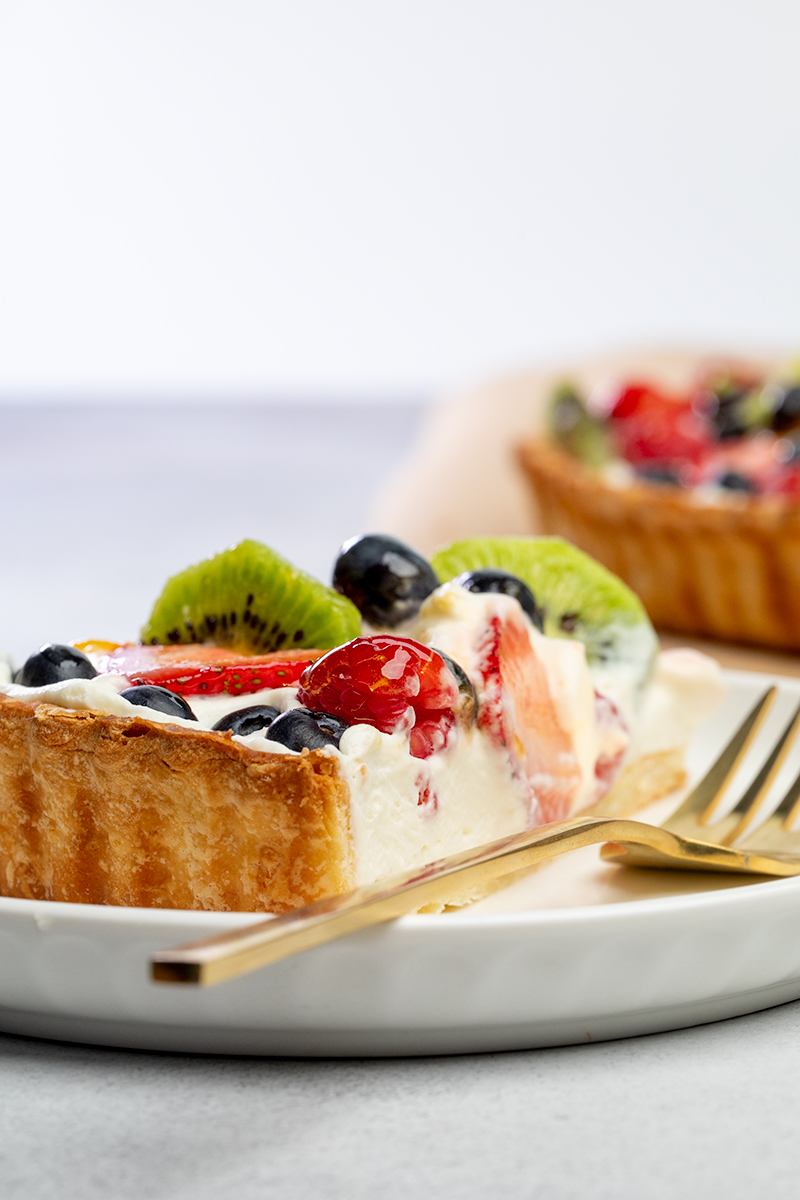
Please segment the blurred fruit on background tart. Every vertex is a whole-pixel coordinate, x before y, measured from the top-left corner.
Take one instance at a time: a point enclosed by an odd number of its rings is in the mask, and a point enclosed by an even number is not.
[[[644,378],[605,383],[584,394],[565,382],[552,395],[546,432],[522,443],[518,455],[534,492],[544,532],[568,537],[620,577],[640,596],[652,620],[662,630],[791,650],[800,650],[800,376],[795,368],[770,377],[745,363],[702,365],[690,387],[676,391]]]

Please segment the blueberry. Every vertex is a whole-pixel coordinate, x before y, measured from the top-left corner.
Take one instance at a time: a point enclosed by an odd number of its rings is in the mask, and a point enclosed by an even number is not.
[[[233,735],[244,736],[265,731],[280,714],[280,709],[270,705],[253,705],[237,710],[226,715],[216,722],[211,729],[215,731],[230,731]]]
[[[472,681],[462,666],[446,653],[434,647],[429,647],[442,658],[458,683],[461,710],[468,721],[473,721],[477,718],[478,704],[477,694]]]
[[[772,415],[771,426],[776,432],[782,432],[800,423],[800,386],[794,386],[783,390]]]
[[[713,419],[714,431],[719,441],[729,440],[747,435],[750,427],[739,413],[735,406],[725,409],[721,409]]]
[[[90,679],[96,676],[97,672],[86,655],[74,647],[60,644],[45,644],[35,653],[31,655],[17,672],[14,678],[15,683],[28,687],[40,687],[72,679]]]
[[[398,539],[383,535],[364,535],[349,540],[342,547],[334,567],[333,587],[352,601],[365,619],[373,626],[393,628],[416,615],[423,600],[439,586],[439,581],[430,563]]]
[[[658,466],[638,467],[636,473],[639,478],[647,482],[661,485],[680,486],[680,480],[677,472],[673,469],[662,465]]]
[[[493,568],[483,568],[460,575],[453,581],[469,591],[480,593],[498,593],[505,594],[517,599],[526,614],[534,625],[542,633],[544,629],[544,611],[537,605],[534,595],[523,580],[505,571]]]
[[[197,719],[186,701],[177,694],[159,686],[146,684],[127,688],[119,694],[132,704],[147,707],[171,716],[181,717],[191,721]]]
[[[710,394],[708,413],[717,440],[726,440],[742,436],[748,432],[749,427],[746,411],[746,401],[749,394],[747,389],[728,384]]]
[[[335,744],[338,748],[342,734],[350,727],[350,722],[323,711],[312,710],[312,715],[318,726],[326,733],[330,734],[334,738]]]
[[[754,493],[758,490],[754,482],[738,472],[729,471],[721,475],[716,481],[718,486],[728,490],[737,491],[745,493]]]
[[[347,723],[329,714],[311,711],[304,708],[296,708],[281,714],[269,727],[269,740],[277,742],[297,752],[304,748],[317,749],[331,746],[338,747],[340,737],[346,727]]]

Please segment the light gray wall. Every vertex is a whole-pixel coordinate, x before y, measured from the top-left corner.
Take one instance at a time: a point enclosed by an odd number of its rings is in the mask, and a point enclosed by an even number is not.
[[[800,82],[800,5],[791,0],[140,0],[27,0],[2,6],[0,22],[0,395],[388,395],[437,388],[553,354],[647,339],[800,344]]]

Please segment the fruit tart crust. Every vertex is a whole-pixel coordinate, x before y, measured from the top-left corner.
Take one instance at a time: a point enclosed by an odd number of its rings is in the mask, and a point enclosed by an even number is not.
[[[188,730],[175,726],[27,702],[0,695],[0,894],[22,898],[115,905],[229,911],[286,911],[354,886],[355,872],[349,813],[349,791],[333,756],[318,750],[287,756],[250,750],[224,733]]]

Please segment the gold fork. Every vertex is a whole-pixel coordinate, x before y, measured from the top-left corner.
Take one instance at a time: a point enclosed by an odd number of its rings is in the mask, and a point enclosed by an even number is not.
[[[755,832],[749,832],[800,724],[799,704],[764,764],[731,812],[709,829],[727,786],[751,743],[778,690],[773,686],[757,702],[707,773],[673,815],[661,826],[610,817],[578,817],[517,834],[356,890],[313,903],[301,909],[153,955],[151,977],[161,983],[207,985],[239,976],[288,956],[432,904],[451,902],[456,885],[460,895],[479,894],[498,879],[523,872],[543,861],[590,844],[607,843],[601,850],[602,859],[635,866],[649,866],[779,876],[800,875],[800,832],[791,833],[800,795],[800,774],[773,813]]]

